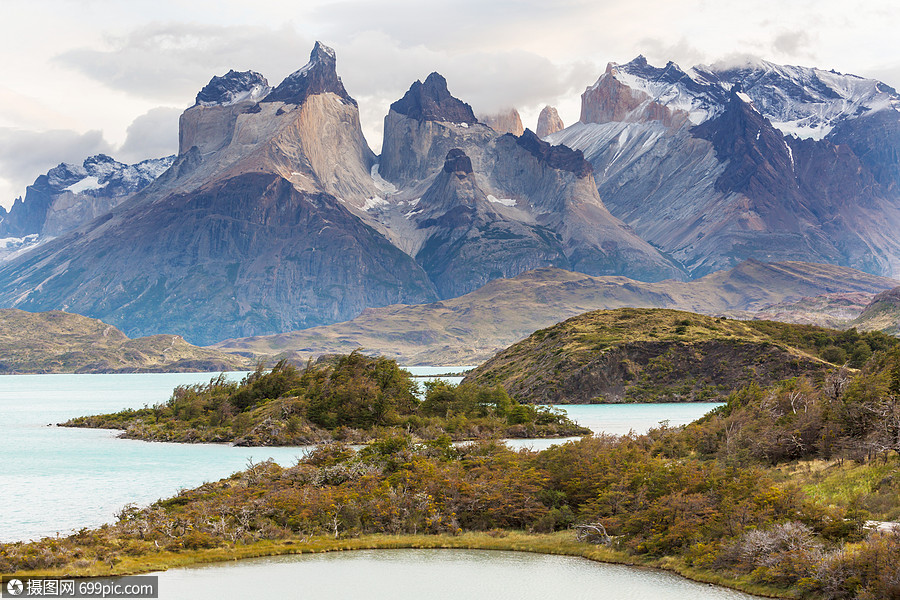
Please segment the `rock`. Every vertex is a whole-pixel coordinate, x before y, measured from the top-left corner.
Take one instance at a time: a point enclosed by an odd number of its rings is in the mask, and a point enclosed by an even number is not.
[[[317,41],[310,55],[309,63],[283,80],[273,91],[261,100],[265,102],[283,102],[287,104],[302,104],[309,96],[329,92],[337,95],[347,102],[356,106],[356,101],[349,95],[336,71],[336,56],[334,50]]]
[[[445,79],[437,73],[433,73],[423,82],[415,81],[403,97],[392,104],[384,123],[384,136],[379,171],[382,177],[400,187],[414,185],[418,182],[427,181],[441,169],[448,151],[454,148],[462,149],[472,159],[476,170],[481,170],[479,162],[484,153],[484,149],[498,134],[484,124],[478,123],[469,105],[450,94]]]
[[[538,137],[543,138],[560,130],[564,129],[564,125],[555,108],[550,106],[545,106],[540,112],[537,124],[536,133]]]
[[[553,145],[540,139],[532,130],[527,131],[516,139],[516,143],[538,159],[553,168],[572,172],[578,177],[586,177],[592,173],[592,166],[584,157],[580,150],[573,150],[563,145]]]
[[[245,100],[258,101],[272,91],[265,77],[253,71],[238,72],[231,70],[223,76],[214,76],[210,81],[196,96],[195,105],[211,106],[215,105],[222,106],[228,106]]]
[[[512,108],[493,114],[480,115],[478,120],[490,127],[495,131],[499,133],[510,133],[514,135],[519,136],[524,133],[524,128],[518,111],[514,108]]]
[[[473,124],[477,122],[471,107],[467,104],[452,96],[448,90],[446,79],[437,72],[432,72],[423,83],[417,80],[402,98],[391,105],[390,110],[395,113],[420,121],[439,121],[443,122]]]

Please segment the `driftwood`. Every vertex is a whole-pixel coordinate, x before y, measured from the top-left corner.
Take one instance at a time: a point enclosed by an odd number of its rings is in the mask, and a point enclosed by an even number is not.
[[[604,527],[600,522],[580,524],[575,526],[576,534],[576,540],[593,544],[609,544],[611,540]]]

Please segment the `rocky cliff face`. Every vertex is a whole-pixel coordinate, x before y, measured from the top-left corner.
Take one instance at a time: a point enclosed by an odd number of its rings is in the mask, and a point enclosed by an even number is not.
[[[672,63],[657,69],[641,57],[625,65],[613,65],[583,94],[582,121],[548,137],[551,142],[581,149],[594,166],[599,191],[609,209],[643,237],[673,256],[697,276],[753,258],[766,261],[794,259],[845,265],[891,276],[900,274],[900,248],[892,238],[900,225],[900,196],[894,190],[898,169],[892,145],[900,138],[900,114],[894,109],[900,102],[894,91],[878,82],[829,72],[760,62],[734,67],[697,67],[686,72]]]
[[[524,127],[518,112],[514,107],[494,114],[479,115],[479,121],[487,125],[495,131],[499,133],[510,133],[514,135],[519,136],[524,133]]]
[[[512,276],[535,268],[549,266],[569,266],[560,238],[552,230],[505,217],[494,208],[495,204],[480,187],[473,172],[471,161],[462,150],[452,149],[447,156],[442,170],[417,204],[418,214],[414,216],[417,226],[425,235],[424,242],[415,257],[433,282],[442,298],[456,297],[474,290],[494,279]]]
[[[542,138],[561,130],[565,127],[563,122],[557,112],[556,108],[549,106],[545,106],[540,112],[537,124],[536,131],[537,136]]]
[[[409,187],[431,178],[441,170],[444,159],[451,149],[460,148],[475,161],[476,168],[480,167],[478,160],[483,153],[477,149],[486,145],[496,134],[491,128],[477,121],[470,106],[450,94],[446,80],[439,73],[431,73],[424,82],[415,81],[401,99],[393,103],[385,119],[383,144],[379,170],[381,176],[398,187]]]

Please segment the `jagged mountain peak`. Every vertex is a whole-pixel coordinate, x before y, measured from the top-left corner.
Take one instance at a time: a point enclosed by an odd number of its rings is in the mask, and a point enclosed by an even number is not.
[[[548,142],[541,140],[531,129],[526,129],[522,135],[515,137],[517,144],[542,162],[555,169],[564,170],[574,173],[579,179],[592,174],[592,166],[584,157],[581,150],[575,150],[563,145],[552,145]]]
[[[437,72],[432,72],[423,82],[416,80],[402,98],[391,105],[390,110],[397,113],[419,121],[439,121],[469,124],[473,124],[478,122],[470,105],[455,97],[449,92],[446,79]]]
[[[543,138],[565,128],[565,126],[558,113],[556,108],[548,105],[541,110],[538,119],[536,133],[539,137]]]
[[[470,159],[462,149],[454,148],[449,151],[444,162],[443,171],[449,173],[459,173],[463,176],[473,173],[472,163]]]
[[[357,106],[356,100],[349,95],[336,71],[336,54],[333,49],[317,41],[311,51],[309,60],[304,66],[287,77],[261,101],[266,102],[283,102],[287,104],[301,104],[311,95],[327,93],[334,93],[350,104]]]
[[[495,113],[478,115],[478,120],[486,125],[498,133],[511,133],[518,136],[524,132],[524,127],[519,113],[513,106]]]
[[[194,106],[229,106],[245,100],[258,101],[266,96],[271,90],[266,78],[257,72],[251,71],[240,72],[230,69],[224,76],[214,76],[207,85],[202,88],[196,97]]]
[[[695,126],[716,115],[726,98],[725,90],[698,79],[670,60],[664,67],[656,67],[650,64],[642,54],[631,61],[625,64],[609,63],[604,73],[594,85],[588,87],[582,96],[581,122],[603,122],[623,120],[637,121],[650,120],[661,121],[668,125],[680,125],[688,120]]]

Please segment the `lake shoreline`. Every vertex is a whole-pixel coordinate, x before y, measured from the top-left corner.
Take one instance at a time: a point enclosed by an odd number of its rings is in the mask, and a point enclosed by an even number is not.
[[[489,532],[467,532],[460,535],[401,535],[373,534],[344,539],[309,537],[259,541],[251,544],[176,552],[166,551],[150,556],[126,557],[107,569],[94,566],[74,571],[52,570],[20,571],[9,575],[24,577],[53,577],[80,578],[136,575],[194,566],[286,555],[365,550],[414,549],[457,549],[511,551],[584,558],[596,562],[667,571],[696,582],[723,587],[766,598],[793,598],[783,590],[739,580],[726,578],[712,571],[701,571],[687,567],[676,556],[652,559],[635,556],[605,547],[576,541],[572,529],[548,534],[535,534],[502,530]]]

